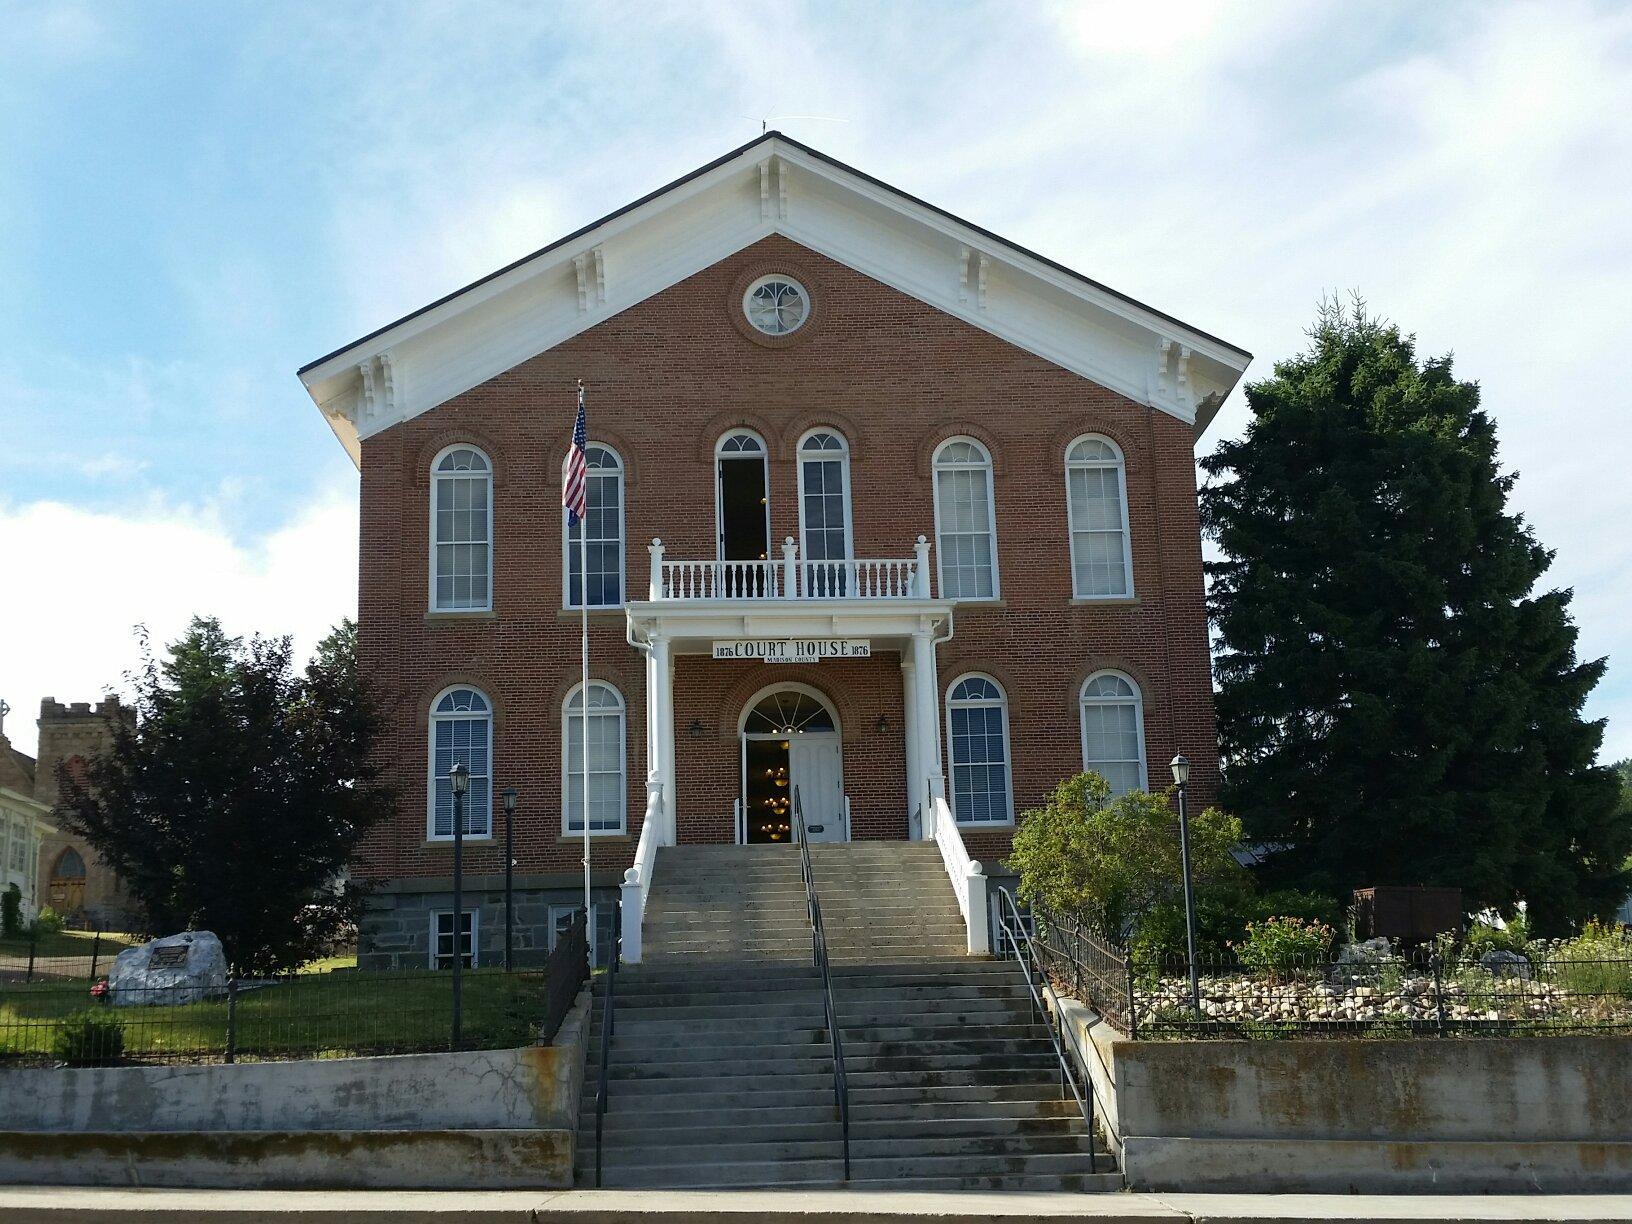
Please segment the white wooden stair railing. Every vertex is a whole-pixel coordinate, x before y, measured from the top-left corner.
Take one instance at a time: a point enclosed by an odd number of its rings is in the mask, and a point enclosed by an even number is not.
[[[936,842],[958,901],[959,908],[966,925],[967,950],[970,955],[987,955],[990,951],[987,881],[980,862],[970,858],[945,795],[945,783],[943,777],[929,780],[927,802],[924,809],[924,836]]]
[[[621,960],[627,965],[641,962],[644,908],[652,883],[658,847],[664,843],[665,817],[661,782],[648,780],[648,800],[632,866],[625,872],[620,898],[622,939]]]

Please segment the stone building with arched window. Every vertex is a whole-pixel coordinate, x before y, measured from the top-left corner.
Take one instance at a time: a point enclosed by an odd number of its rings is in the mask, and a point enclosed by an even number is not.
[[[110,743],[116,720],[132,718],[131,711],[112,696],[97,703],[61,703],[50,697],[42,700],[39,713],[37,759],[14,748],[0,724],[0,789],[28,799],[47,826],[38,834],[29,861],[36,910],[50,907],[77,928],[125,931],[142,929],[137,909],[116,876],[82,837],[66,828],[55,812],[59,799],[59,768],[75,774]]]

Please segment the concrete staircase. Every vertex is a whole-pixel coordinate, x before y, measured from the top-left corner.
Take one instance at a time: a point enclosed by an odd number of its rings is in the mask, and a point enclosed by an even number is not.
[[[646,963],[619,969],[603,1155],[604,1184],[609,1187],[831,1186],[842,1182],[841,1145],[819,975],[810,962],[810,938],[797,850],[789,846],[687,846],[661,849],[645,925]],[[1097,1175],[1089,1172],[1089,1139],[1074,1100],[1061,1100],[1059,1074],[1046,1029],[1036,1021],[1024,981],[1013,963],[966,957],[962,923],[936,847],[923,843],[869,842],[812,846],[813,868],[829,937],[835,999],[844,1044],[851,1114],[852,1187],[876,1189],[1120,1189],[1121,1181],[1101,1149]],[[602,979],[592,1025],[578,1148],[578,1185],[593,1185]]]

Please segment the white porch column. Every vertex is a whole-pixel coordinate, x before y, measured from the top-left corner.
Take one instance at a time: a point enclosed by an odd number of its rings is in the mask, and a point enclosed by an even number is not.
[[[650,661],[654,679],[656,731],[655,738],[667,820],[664,844],[673,845],[677,843],[677,805],[673,690],[674,670],[672,645],[668,637],[654,634],[650,639]]]
[[[923,794],[930,779],[942,778],[939,687],[933,631],[926,629],[914,633],[912,639],[912,670],[917,699],[915,718],[918,742],[918,775],[914,785],[918,793]]]
[[[923,806],[925,790],[921,765],[915,671],[910,651],[903,651],[901,655],[901,667],[903,683],[904,738],[905,742],[907,814],[909,820]],[[923,837],[928,827],[927,818],[922,816],[916,836]],[[909,823],[909,837],[914,835]]]

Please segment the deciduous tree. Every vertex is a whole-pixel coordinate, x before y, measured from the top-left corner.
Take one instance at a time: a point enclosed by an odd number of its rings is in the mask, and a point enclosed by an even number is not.
[[[138,900],[158,934],[194,928],[215,931],[239,971],[268,972],[289,969],[326,951],[357,917],[362,897],[343,872],[362,834],[390,810],[390,797],[370,759],[379,720],[355,667],[355,626],[347,621],[326,638],[303,673],[295,670],[289,638],[230,638],[214,619],[199,618],[158,660],[143,634],[143,665],[134,676],[136,720],[114,724],[112,746],[82,772],[59,772],[66,823],[89,840]]]

